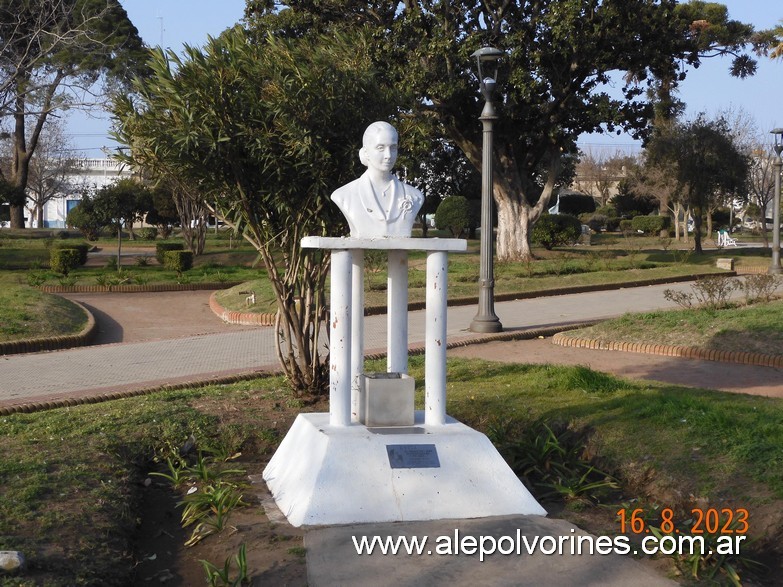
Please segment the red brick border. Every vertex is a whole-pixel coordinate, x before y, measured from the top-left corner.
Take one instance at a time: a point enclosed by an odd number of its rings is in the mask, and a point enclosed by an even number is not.
[[[95,319],[91,312],[81,304],[75,301],[71,303],[75,303],[87,315],[87,325],[77,334],[11,341],[0,342],[0,356],[17,354],[30,353],[63,349],[88,345],[92,338],[96,330],[96,324]]]
[[[218,302],[216,296],[217,292],[214,292],[209,299],[209,306],[212,311],[226,323],[237,325],[251,325],[272,326],[275,324],[276,314],[268,313],[245,313],[226,309]]]
[[[741,351],[730,351],[683,346],[675,346],[658,344],[609,341],[608,342],[582,338],[563,332],[559,332],[552,337],[553,344],[566,347],[585,348],[650,354],[706,360],[720,362],[726,362],[783,368],[783,355],[771,355]]]

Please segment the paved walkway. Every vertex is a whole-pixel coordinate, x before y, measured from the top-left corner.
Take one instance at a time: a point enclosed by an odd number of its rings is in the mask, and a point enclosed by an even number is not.
[[[271,328],[226,326],[207,309],[208,292],[182,292],[167,294],[86,294],[69,296],[86,304],[97,316],[100,325],[99,342],[134,341],[123,344],[109,344],[54,352],[0,357],[0,407],[135,390],[194,381],[218,379],[256,371],[278,369]],[[450,351],[451,356],[483,356],[497,360],[583,364],[625,376],[648,378],[686,385],[779,396],[783,395],[783,370],[771,368],[622,353],[563,348],[533,340],[474,346]],[[663,290],[670,288],[689,291],[689,284],[675,284],[539,298],[498,303],[495,307],[507,333],[611,317],[630,311],[643,311],[674,306],[663,298]],[[482,338],[467,330],[476,310],[474,306],[449,308],[448,342]],[[386,316],[366,317],[366,350],[371,353],[385,350]],[[409,313],[409,337],[412,346],[421,346],[425,338],[423,311]]]

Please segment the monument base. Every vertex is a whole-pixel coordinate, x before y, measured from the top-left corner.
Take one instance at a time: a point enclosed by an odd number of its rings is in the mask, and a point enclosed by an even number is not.
[[[514,474],[486,436],[451,418],[442,426],[425,425],[423,412],[416,412],[414,426],[401,428],[368,428],[362,425],[330,426],[328,413],[300,414],[262,474],[279,508],[293,526],[327,525],[403,521],[472,518],[518,514],[547,515],[543,509]]]

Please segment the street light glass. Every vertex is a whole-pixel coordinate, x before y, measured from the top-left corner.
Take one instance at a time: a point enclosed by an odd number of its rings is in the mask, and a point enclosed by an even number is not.
[[[491,47],[483,47],[471,54],[477,61],[478,75],[479,80],[483,86],[488,82],[496,83],[499,66],[498,61],[505,54],[501,50]]]
[[[775,143],[774,147],[776,152],[779,157],[783,149],[783,128],[777,128],[770,131],[770,134],[773,134]]]

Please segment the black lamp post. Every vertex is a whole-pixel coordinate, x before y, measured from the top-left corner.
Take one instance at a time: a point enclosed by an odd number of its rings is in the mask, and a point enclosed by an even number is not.
[[[777,128],[771,131],[774,136],[774,148],[776,155],[774,163],[775,173],[775,182],[773,206],[773,233],[772,256],[771,264],[768,270],[769,274],[781,274],[780,255],[780,207],[781,185],[781,171],[783,168],[783,161],[781,158],[781,152],[783,152],[783,128]]]
[[[498,62],[505,52],[491,47],[483,47],[472,54],[477,61],[481,92],[486,102],[479,118],[483,126],[481,217],[479,294],[478,312],[470,324],[470,331],[481,333],[493,333],[502,331],[502,325],[494,310],[493,226],[492,217],[493,183],[493,123],[498,118],[493,104],[498,72]]]

